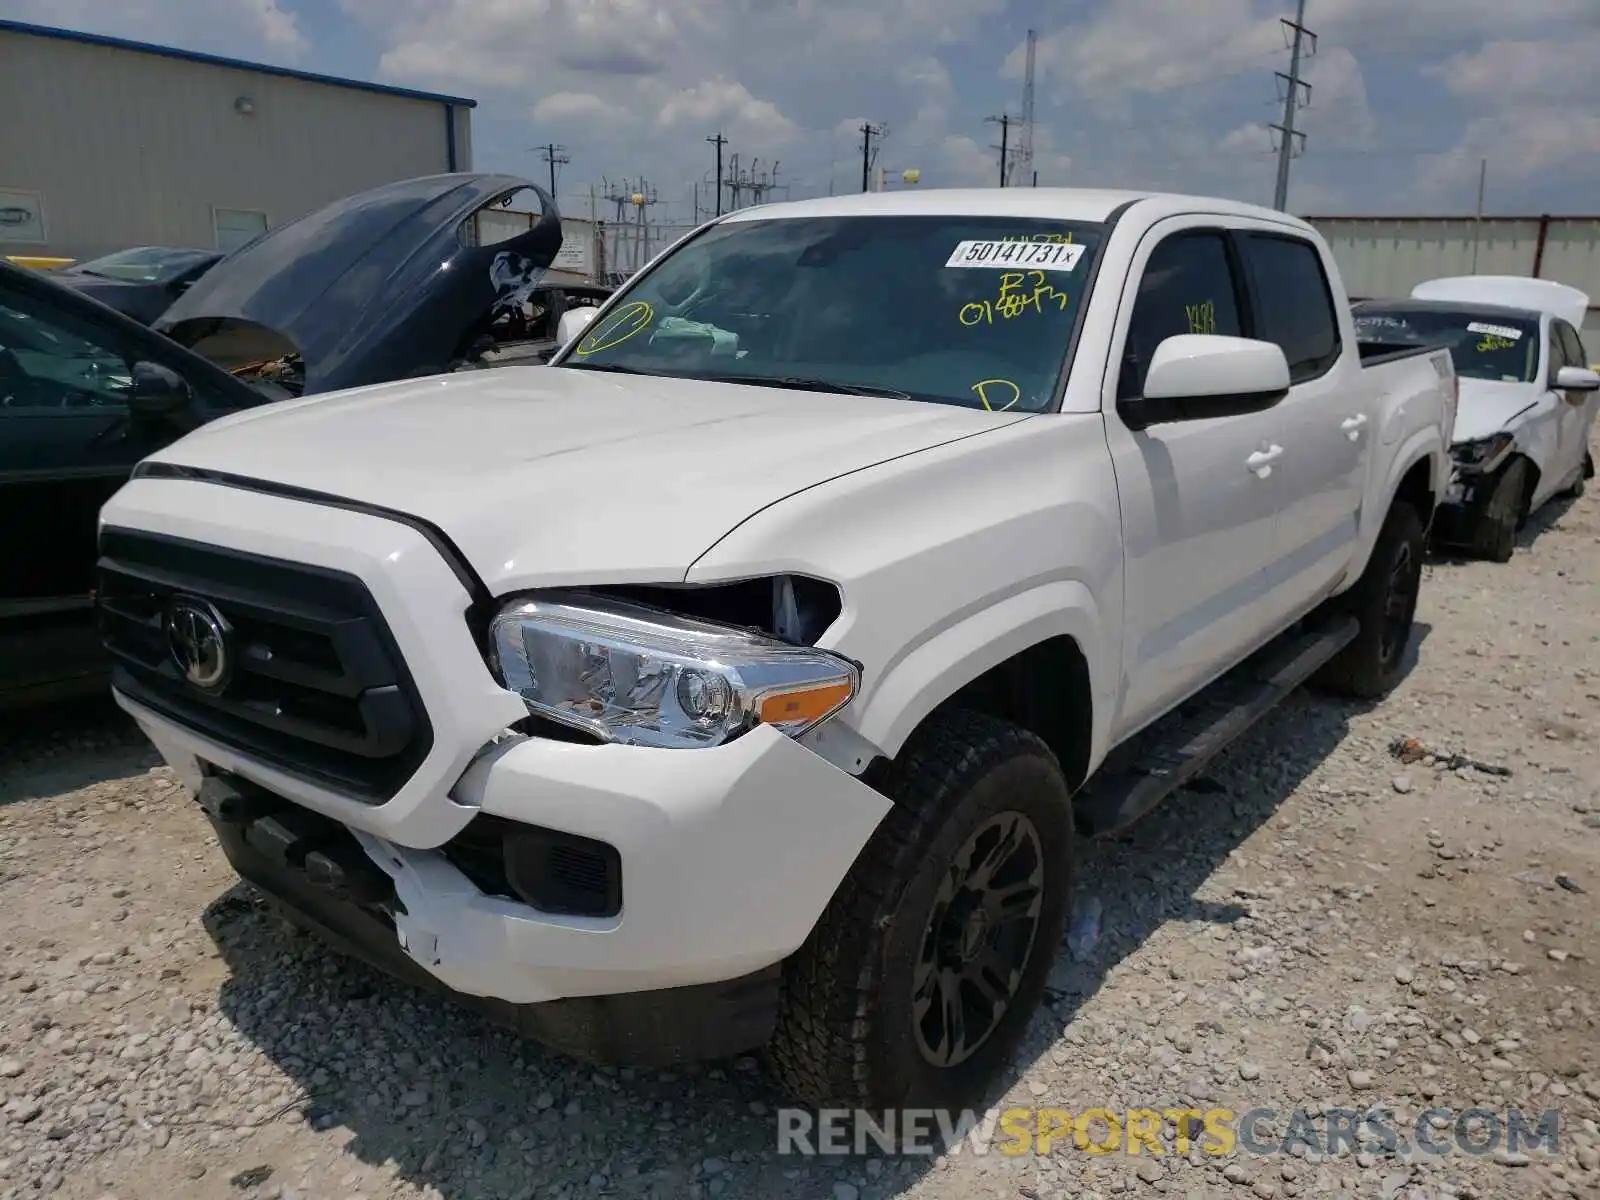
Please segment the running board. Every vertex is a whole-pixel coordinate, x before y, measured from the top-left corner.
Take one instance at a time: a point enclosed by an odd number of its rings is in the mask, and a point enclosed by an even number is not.
[[[1101,837],[1129,826],[1199,774],[1204,767],[1355,639],[1360,623],[1353,617],[1343,617],[1278,639],[1115,750],[1101,770],[1080,791],[1075,803],[1078,828],[1084,836]]]

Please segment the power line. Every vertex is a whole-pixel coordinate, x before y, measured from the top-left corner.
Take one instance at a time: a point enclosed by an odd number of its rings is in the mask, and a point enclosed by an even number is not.
[[[870,191],[871,168],[873,161],[872,139],[884,135],[884,129],[870,122],[863,122],[858,131],[862,134],[862,170],[861,189],[863,193]]]
[[[985,117],[986,123],[998,123],[1001,129],[1001,140],[999,145],[990,147],[999,151],[999,186],[1003,188],[1007,186],[1007,179],[1009,131],[1013,121],[1009,114],[1003,113],[998,116]]]
[[[719,131],[715,136],[704,139],[715,146],[716,162],[716,176],[714,192],[715,196],[715,215],[719,218],[722,214],[722,202],[721,198],[722,182],[723,147],[727,144],[728,140]]]
[[[552,143],[538,148],[543,159],[549,165],[549,179],[552,198],[556,197],[556,190],[557,166],[570,163],[570,159],[565,153],[567,147]]]
[[[1302,60],[1315,54],[1316,35],[1304,27],[1306,0],[1298,0],[1295,20],[1281,22],[1292,34],[1292,41],[1289,73],[1275,72],[1275,76],[1285,83],[1283,122],[1270,127],[1280,133],[1274,207],[1279,211],[1287,211],[1290,161],[1296,156],[1297,144],[1303,150],[1305,135],[1296,130],[1295,121],[1298,109],[1309,102],[1312,88],[1301,79]]]

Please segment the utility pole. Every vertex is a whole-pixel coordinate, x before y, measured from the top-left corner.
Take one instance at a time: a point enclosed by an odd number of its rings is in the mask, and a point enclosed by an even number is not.
[[[1311,87],[1300,78],[1303,60],[1315,54],[1316,35],[1304,27],[1306,0],[1298,0],[1295,21],[1280,20],[1292,35],[1290,73],[1275,72],[1275,77],[1285,82],[1284,110],[1282,122],[1272,126],[1280,135],[1274,205],[1278,211],[1286,211],[1291,158],[1296,157],[1296,142],[1303,146],[1305,135],[1296,130],[1296,111],[1310,103]]]
[[[1481,158],[1480,163],[1480,174],[1478,184],[1474,234],[1472,265],[1472,273],[1477,274],[1478,265],[1479,247],[1484,210],[1487,162],[1487,158]]]
[[[862,166],[861,191],[865,193],[871,190],[871,169],[873,160],[872,141],[873,137],[881,137],[884,132],[882,128],[869,122],[865,122],[858,128],[863,137],[862,146]]]
[[[998,116],[992,116],[985,119],[987,123],[998,123],[1001,128],[1001,141],[998,147],[990,147],[999,151],[999,163],[1000,181],[999,186],[1003,188],[1007,186],[1007,173],[1009,145],[1009,131],[1012,121],[1008,114],[1004,113]]]
[[[570,163],[570,159],[565,153],[567,147],[552,143],[538,148],[543,159],[549,165],[549,179],[552,198],[556,197],[556,188],[557,166]]]
[[[714,192],[715,196],[715,215],[720,217],[722,213],[721,195],[722,191],[722,175],[723,147],[727,144],[727,140],[719,131],[715,136],[706,138],[707,143],[713,144],[715,148],[716,176]]]

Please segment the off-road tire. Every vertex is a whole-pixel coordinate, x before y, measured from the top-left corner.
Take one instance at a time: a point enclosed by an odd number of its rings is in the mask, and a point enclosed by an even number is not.
[[[1373,699],[1383,696],[1398,682],[1414,617],[1420,584],[1426,538],[1423,520],[1411,504],[1397,499],[1389,510],[1362,576],[1352,588],[1335,599],[1331,606],[1335,612],[1357,617],[1361,632],[1315,677],[1318,686],[1335,693],[1362,699]],[[1391,598],[1398,592],[1403,600],[1403,636],[1397,636],[1386,628]]]
[[[954,711],[931,716],[905,746],[882,788],[893,803],[805,943],[785,964],[779,1020],[769,1047],[769,1062],[783,1087],[804,1104],[872,1110],[971,1106],[1008,1063],[1039,1003],[1066,925],[1073,882],[1074,831],[1070,789],[1053,754],[1039,738],[1012,724],[976,712]],[[912,978],[938,887],[969,837],[994,815],[1007,812],[1023,813],[1038,834],[1045,874],[1038,924],[1013,997],[989,1036],[966,1061],[943,1069],[929,1063],[918,1048],[913,1016]]]
[[[1505,467],[1495,485],[1490,499],[1477,519],[1473,529],[1471,549],[1476,557],[1496,563],[1507,563],[1514,554],[1517,534],[1527,515],[1529,465],[1526,459],[1517,456]]]

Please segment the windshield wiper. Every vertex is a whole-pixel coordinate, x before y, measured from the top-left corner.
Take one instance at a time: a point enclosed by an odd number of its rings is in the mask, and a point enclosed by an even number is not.
[[[560,366],[584,370],[641,375],[650,375],[656,373],[620,365],[584,362],[573,363],[564,361]]]
[[[848,383],[796,376],[772,377],[728,373],[697,376],[708,381],[746,384],[756,386],[778,387],[796,390],[879,397],[908,400],[912,398],[909,393],[898,389],[869,385]]]

